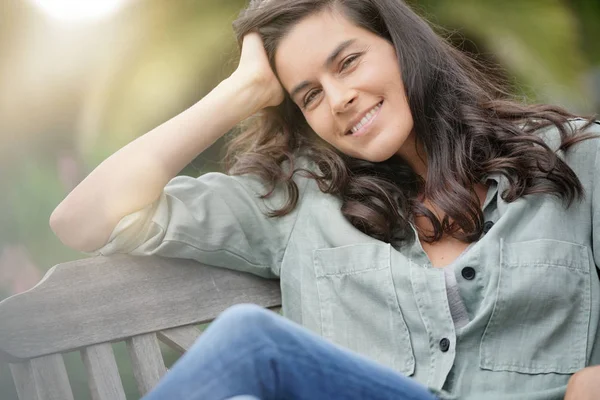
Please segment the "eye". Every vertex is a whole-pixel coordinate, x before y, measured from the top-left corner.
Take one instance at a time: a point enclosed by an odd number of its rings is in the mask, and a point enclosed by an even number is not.
[[[304,97],[303,106],[305,107],[311,103],[317,95],[319,92],[319,90],[315,90],[317,89],[313,90],[308,93],[307,94],[305,98]]]
[[[349,67],[358,59],[360,55],[358,54],[355,54],[351,55],[344,60],[343,61],[341,67],[341,71],[343,71],[347,69]]]

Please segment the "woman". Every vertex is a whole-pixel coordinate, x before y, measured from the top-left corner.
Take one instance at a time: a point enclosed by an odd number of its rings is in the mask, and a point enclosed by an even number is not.
[[[252,306],[238,306],[222,314],[147,399],[222,399],[242,395],[264,398],[430,399],[434,397],[470,399],[562,399],[571,376],[598,378],[598,371],[587,367],[600,363],[600,346],[596,346],[600,309],[600,287],[595,268],[600,262],[600,188],[597,125],[552,106],[518,104],[481,71],[480,66],[449,45],[400,0],[269,0],[253,2],[234,24],[243,51],[238,69],[196,105],[121,149],[96,168],[54,211],[50,225],[66,245],[97,254],[125,253],[187,258],[281,280],[284,315],[292,322]],[[218,138],[245,119],[243,132],[229,144],[230,175],[211,173],[196,179],[173,176]]]

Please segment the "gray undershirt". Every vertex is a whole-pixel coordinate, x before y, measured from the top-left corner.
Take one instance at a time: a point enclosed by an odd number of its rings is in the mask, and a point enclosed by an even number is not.
[[[465,306],[461,296],[455,274],[455,269],[456,265],[466,252],[472,247],[473,243],[471,243],[452,263],[444,267],[443,268],[445,279],[447,296],[451,315],[456,328],[461,328],[469,322],[469,317]]]

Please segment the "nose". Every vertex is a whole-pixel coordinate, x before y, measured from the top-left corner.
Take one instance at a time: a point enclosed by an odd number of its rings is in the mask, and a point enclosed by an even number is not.
[[[339,83],[330,83],[326,89],[328,93],[327,94],[329,98],[330,106],[333,114],[339,114],[345,112],[354,104],[357,97],[357,93],[355,89],[350,88],[343,84]]]

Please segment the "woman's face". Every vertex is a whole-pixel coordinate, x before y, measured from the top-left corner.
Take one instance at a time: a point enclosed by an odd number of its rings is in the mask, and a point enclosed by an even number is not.
[[[412,139],[413,120],[408,104],[394,47],[386,40],[354,24],[339,13],[326,11],[310,16],[300,21],[281,41],[275,57],[275,64],[278,75],[285,89],[300,108],[312,129],[323,139],[347,155],[373,162],[385,161],[396,153],[402,156],[401,146],[414,143]]]

